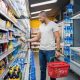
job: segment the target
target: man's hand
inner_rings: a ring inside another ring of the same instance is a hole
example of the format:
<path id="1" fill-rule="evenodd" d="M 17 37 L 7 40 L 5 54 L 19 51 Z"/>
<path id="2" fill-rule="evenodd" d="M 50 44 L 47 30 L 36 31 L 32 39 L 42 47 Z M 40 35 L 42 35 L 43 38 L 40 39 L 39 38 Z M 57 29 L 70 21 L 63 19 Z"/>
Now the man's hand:
<path id="1" fill-rule="evenodd" d="M 55 53 L 56 58 L 59 58 L 61 53 L 61 52 L 56 51 L 56 55 Z"/>

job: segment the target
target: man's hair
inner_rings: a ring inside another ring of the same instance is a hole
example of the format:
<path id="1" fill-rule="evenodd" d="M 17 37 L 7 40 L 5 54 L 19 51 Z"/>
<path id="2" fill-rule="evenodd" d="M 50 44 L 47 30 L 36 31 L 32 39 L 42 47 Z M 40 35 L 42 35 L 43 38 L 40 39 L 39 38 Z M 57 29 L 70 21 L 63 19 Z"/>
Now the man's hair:
<path id="1" fill-rule="evenodd" d="M 42 11 L 38 14 L 46 17 L 48 16 L 46 12 L 44 11 Z"/>

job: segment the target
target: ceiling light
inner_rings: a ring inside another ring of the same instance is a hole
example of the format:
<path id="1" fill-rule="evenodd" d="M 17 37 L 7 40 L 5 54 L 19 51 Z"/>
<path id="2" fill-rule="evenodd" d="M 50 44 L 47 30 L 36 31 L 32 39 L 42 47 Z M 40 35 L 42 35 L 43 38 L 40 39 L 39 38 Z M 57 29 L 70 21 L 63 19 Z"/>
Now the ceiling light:
<path id="1" fill-rule="evenodd" d="M 32 14 L 37 14 L 41 12 L 41 11 L 35 11 L 37 12 L 33 12 L 30 14 L 34 15 Z M 45 12 L 50 11 L 53 9 L 44 9 L 46 10 L 41 10 L 43 11 L 47 11 Z"/>
<path id="2" fill-rule="evenodd" d="M 40 16 L 35 16 L 30 18 L 34 19 L 32 18 L 38 18 Z"/>
<path id="3" fill-rule="evenodd" d="M 51 0 L 43 2 L 32 4 L 31 3 L 31 7 L 41 6 L 44 5 L 54 3 L 58 1 L 56 0 Z"/>

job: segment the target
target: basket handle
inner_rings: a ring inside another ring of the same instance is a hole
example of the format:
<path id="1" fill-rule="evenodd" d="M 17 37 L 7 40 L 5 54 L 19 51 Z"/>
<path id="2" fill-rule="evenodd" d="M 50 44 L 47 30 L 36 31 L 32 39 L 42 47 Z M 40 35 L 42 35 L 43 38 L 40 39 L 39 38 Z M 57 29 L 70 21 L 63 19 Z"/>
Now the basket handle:
<path id="1" fill-rule="evenodd" d="M 54 56 L 52 58 L 51 56 L 49 62 L 55 61 L 53 60 L 57 58 Z"/>

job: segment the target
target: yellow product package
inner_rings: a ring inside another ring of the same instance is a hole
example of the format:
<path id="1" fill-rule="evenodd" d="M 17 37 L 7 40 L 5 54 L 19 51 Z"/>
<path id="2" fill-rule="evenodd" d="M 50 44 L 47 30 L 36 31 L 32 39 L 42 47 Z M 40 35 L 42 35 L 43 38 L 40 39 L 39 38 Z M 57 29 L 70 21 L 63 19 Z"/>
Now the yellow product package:
<path id="1" fill-rule="evenodd" d="M 11 22 L 9 21 L 7 21 L 6 26 L 6 28 L 10 28 L 11 26 Z"/>
<path id="2" fill-rule="evenodd" d="M 9 80 L 20 80 L 20 78 L 16 79 L 10 79 L 9 77 Z"/>

